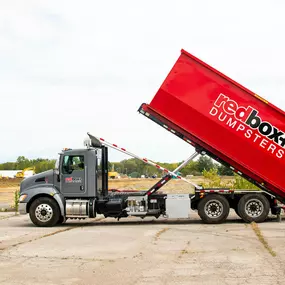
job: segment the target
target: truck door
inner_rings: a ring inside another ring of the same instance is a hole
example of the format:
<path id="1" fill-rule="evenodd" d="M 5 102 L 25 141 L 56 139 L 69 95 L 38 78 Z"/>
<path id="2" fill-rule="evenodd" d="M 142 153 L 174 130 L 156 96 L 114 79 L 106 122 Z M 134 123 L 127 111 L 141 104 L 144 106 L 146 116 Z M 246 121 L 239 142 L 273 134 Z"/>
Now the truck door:
<path id="1" fill-rule="evenodd" d="M 86 157 L 84 153 L 80 154 L 76 154 L 72 153 L 73 154 L 67 154 L 63 155 L 61 174 L 61 190 L 62 194 L 66 197 L 72 197 L 85 196 L 87 192 L 86 186 L 86 179 L 87 161 Z"/>

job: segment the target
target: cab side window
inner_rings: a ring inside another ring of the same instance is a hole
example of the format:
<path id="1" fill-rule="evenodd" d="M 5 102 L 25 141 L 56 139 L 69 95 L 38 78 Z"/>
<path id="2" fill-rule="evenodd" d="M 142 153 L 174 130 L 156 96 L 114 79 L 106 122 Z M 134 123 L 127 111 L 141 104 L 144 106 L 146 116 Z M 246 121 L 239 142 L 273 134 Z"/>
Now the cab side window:
<path id="1" fill-rule="evenodd" d="M 62 172 L 64 174 L 70 174 L 75 170 L 83 171 L 84 169 L 84 156 L 82 155 L 67 155 L 63 157 Z"/>

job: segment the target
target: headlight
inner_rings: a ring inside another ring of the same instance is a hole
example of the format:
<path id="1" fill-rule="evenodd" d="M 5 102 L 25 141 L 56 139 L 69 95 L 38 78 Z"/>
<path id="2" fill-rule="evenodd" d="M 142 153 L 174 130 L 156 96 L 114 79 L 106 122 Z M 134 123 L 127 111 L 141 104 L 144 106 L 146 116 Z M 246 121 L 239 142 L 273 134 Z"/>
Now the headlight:
<path id="1" fill-rule="evenodd" d="M 22 202 L 25 200 L 28 195 L 26 194 L 24 194 L 20 196 L 19 201 Z"/>

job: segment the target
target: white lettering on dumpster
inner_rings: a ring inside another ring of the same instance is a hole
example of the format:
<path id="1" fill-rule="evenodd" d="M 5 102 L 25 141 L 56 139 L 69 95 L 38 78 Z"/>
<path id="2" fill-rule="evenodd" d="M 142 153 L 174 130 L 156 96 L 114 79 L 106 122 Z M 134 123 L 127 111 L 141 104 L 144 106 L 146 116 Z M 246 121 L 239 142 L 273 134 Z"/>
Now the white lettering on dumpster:
<path id="1" fill-rule="evenodd" d="M 227 96 L 221 93 L 218 97 L 214 103 L 214 105 L 209 112 L 210 116 L 217 117 L 217 119 L 221 122 L 225 123 L 229 127 L 237 132 L 242 132 L 245 138 L 250 139 L 260 147 L 275 155 L 278 158 L 282 158 L 284 153 L 285 143 L 285 136 L 284 132 L 273 125 L 267 121 L 263 121 L 261 116 L 258 110 L 249 105 L 247 106 L 241 106 L 235 101 L 231 99 Z"/>

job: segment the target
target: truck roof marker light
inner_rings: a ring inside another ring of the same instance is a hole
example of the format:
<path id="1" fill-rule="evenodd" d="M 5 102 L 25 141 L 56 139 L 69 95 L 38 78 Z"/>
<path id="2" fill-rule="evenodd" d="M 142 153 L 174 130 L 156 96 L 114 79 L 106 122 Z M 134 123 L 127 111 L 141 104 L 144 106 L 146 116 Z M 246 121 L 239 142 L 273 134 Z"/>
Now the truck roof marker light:
<path id="1" fill-rule="evenodd" d="M 177 178 L 184 181 L 189 184 L 195 187 L 196 188 L 201 189 L 202 187 L 176 174 L 176 173 L 169 170 L 163 167 L 152 161 L 145 158 L 142 158 L 128 151 L 123 148 L 119 147 L 117 144 L 113 144 L 109 142 L 108 142 L 102 138 L 98 138 L 98 137 L 92 135 L 95 138 L 105 143 L 102 143 L 108 146 L 124 153 L 140 160 L 150 165 L 154 166 L 162 171 L 164 171 L 170 174 L 171 174 Z M 88 135 L 91 135 L 91 134 L 88 133 Z"/>
<path id="2" fill-rule="evenodd" d="M 172 133 L 176 133 L 172 128 L 171 131 Z"/>
<path id="3" fill-rule="evenodd" d="M 168 126 L 167 125 L 163 125 L 164 128 L 168 129 Z"/>

